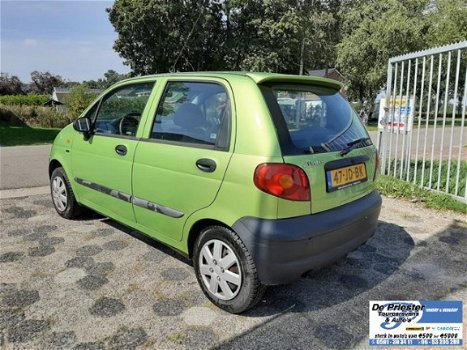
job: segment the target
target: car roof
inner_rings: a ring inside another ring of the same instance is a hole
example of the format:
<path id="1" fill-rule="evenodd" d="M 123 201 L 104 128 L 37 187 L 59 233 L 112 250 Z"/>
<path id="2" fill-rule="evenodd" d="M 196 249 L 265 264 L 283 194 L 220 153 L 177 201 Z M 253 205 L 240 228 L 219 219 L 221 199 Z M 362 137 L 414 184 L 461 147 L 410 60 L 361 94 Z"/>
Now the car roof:
<path id="1" fill-rule="evenodd" d="M 336 80 L 313 76 L 295 75 L 274 73 L 258 72 L 217 71 L 201 71 L 199 72 L 187 72 L 167 73 L 152 75 L 140 76 L 123 80 L 126 82 L 134 81 L 145 78 L 169 77 L 182 77 L 186 76 L 193 77 L 210 77 L 223 78 L 227 80 L 232 77 L 241 76 L 248 77 L 253 80 L 256 84 L 260 84 L 270 82 L 306 84 L 311 84 L 329 87 L 338 90 L 344 85 Z"/>

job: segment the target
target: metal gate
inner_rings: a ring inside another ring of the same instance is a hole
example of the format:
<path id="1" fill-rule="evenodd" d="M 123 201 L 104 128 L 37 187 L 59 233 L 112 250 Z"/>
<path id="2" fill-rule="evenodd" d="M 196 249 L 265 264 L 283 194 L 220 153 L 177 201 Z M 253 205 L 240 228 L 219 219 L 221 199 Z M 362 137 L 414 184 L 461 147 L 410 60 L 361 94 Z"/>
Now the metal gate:
<path id="1" fill-rule="evenodd" d="M 407 181 L 426 189 L 446 193 L 459 200 L 467 203 L 467 150 L 465 118 L 467 97 L 466 92 L 467 70 L 467 41 L 395 57 L 388 60 L 386 97 L 381 100 L 378 127 L 378 142 L 381 160 L 381 173 Z"/>

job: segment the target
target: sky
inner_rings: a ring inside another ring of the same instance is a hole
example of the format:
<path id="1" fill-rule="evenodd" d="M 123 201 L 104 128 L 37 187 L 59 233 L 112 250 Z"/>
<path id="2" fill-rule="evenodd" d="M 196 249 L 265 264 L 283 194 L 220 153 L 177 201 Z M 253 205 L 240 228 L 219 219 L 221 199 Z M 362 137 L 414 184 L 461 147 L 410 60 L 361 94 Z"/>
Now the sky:
<path id="1" fill-rule="evenodd" d="M 30 73 L 35 70 L 61 75 L 64 79 L 72 81 L 95 80 L 102 77 L 107 70 L 112 69 L 120 73 L 127 73 L 130 69 L 123 64 L 123 59 L 114 51 L 112 47 L 117 35 L 109 21 L 105 9 L 111 6 L 114 1 L 83 0 L 79 1 L 61 0 L 48 1 L 34 0 L 29 1 L 19 0 L 0 0 L 1 19 L 0 26 L 1 33 L 0 68 L 1 72 L 16 75 L 24 82 L 30 82 Z"/>

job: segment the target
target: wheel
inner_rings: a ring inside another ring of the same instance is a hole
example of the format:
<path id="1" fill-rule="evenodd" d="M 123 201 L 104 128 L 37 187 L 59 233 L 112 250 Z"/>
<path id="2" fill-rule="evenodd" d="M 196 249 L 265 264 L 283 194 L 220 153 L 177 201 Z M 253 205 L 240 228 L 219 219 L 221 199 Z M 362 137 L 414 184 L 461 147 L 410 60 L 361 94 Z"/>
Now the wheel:
<path id="1" fill-rule="evenodd" d="M 63 217 L 69 219 L 74 218 L 78 216 L 83 213 L 83 209 L 77 202 L 70 184 L 65 172 L 62 167 L 57 167 L 52 173 L 50 181 L 51 191 L 52 198 L 54 206 L 58 214 Z"/>
<path id="2" fill-rule="evenodd" d="M 212 226 L 203 230 L 195 242 L 193 256 L 193 262 L 197 279 L 200 286 L 207 298 L 217 306 L 230 313 L 240 313 L 253 307 L 262 297 L 266 289 L 260 282 L 257 275 L 256 267 L 247 249 L 236 233 L 229 229 L 219 226 Z"/>

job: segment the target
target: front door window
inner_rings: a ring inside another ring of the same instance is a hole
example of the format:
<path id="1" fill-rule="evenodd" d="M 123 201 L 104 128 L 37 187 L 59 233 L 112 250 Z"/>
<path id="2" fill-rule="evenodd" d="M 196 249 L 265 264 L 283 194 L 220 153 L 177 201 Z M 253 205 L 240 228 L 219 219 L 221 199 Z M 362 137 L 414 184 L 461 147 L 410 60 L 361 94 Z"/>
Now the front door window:
<path id="1" fill-rule="evenodd" d="M 102 134 L 126 136 L 135 136 L 143 112 L 155 82 L 148 82 L 122 86 L 113 91 L 102 100 L 99 110 L 95 119 L 95 133 Z"/>

